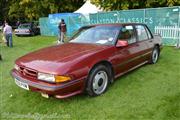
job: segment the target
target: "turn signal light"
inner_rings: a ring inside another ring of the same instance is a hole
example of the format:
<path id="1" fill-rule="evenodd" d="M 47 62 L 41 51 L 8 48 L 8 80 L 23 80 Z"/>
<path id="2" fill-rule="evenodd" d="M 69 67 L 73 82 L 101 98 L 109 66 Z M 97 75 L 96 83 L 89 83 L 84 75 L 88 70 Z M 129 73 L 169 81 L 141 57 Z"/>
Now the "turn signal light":
<path id="1" fill-rule="evenodd" d="M 55 82 L 63 82 L 71 80 L 71 77 L 63 76 L 55 76 Z"/>

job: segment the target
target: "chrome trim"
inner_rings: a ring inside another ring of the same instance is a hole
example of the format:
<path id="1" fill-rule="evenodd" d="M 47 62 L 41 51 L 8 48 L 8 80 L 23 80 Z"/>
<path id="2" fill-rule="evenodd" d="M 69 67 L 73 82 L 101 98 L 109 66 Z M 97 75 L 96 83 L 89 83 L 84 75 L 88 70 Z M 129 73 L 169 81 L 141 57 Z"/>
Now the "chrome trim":
<path id="1" fill-rule="evenodd" d="M 116 66 L 117 67 L 119 67 L 129 63 L 130 62 L 131 62 L 140 58 L 152 53 L 151 51 L 149 52 L 148 52 L 144 54 L 130 59 Z"/>

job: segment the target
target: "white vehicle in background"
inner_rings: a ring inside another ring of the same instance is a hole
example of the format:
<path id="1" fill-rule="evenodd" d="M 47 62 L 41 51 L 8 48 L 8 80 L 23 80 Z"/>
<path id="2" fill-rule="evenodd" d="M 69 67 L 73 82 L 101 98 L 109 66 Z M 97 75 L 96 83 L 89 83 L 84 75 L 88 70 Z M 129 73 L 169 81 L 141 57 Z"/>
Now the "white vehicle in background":
<path id="1" fill-rule="evenodd" d="M 2 31 L 3 27 L 3 25 L 1 21 L 0 22 L 0 31 Z"/>
<path id="2" fill-rule="evenodd" d="M 40 29 L 37 27 L 38 26 L 32 23 L 22 23 L 24 24 L 20 24 L 16 30 L 15 28 L 15 35 L 20 36 L 32 36 L 40 34 Z"/>
<path id="3" fill-rule="evenodd" d="M 2 31 L 2 27 L 4 26 L 0 26 L 0 31 Z"/>

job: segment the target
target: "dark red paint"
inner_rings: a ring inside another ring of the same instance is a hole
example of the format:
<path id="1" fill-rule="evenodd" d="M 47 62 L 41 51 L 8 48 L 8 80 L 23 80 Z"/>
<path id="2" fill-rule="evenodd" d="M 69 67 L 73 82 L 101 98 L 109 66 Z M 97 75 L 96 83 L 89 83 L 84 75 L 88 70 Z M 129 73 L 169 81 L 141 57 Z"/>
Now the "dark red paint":
<path id="1" fill-rule="evenodd" d="M 104 45 L 73 43 L 69 43 L 61 45 L 58 45 L 42 49 L 28 54 L 18 59 L 15 63 L 20 67 L 30 69 L 30 72 L 34 74 L 34 76 L 38 72 L 48 73 L 58 75 L 63 75 L 72 77 L 72 81 L 61 83 L 50 83 L 43 81 L 37 79 L 37 77 L 29 77 L 24 75 L 20 72 L 14 69 L 12 71 L 12 76 L 19 79 L 23 82 L 28 83 L 30 90 L 48 94 L 54 96 L 58 98 L 65 98 L 73 95 L 78 94 L 83 92 L 85 87 L 85 83 L 90 70 L 97 64 L 103 62 L 109 62 L 112 66 L 114 73 L 115 78 L 116 78 L 125 73 L 148 62 L 152 53 L 152 48 L 156 45 L 162 46 L 159 38 L 154 37 L 153 39 L 149 39 L 142 41 L 138 41 L 135 43 L 128 45 L 126 42 L 118 41 L 116 45 Z M 123 24 L 121 24 L 114 24 L 119 26 Z M 135 24 L 130 24 L 133 25 Z"/>

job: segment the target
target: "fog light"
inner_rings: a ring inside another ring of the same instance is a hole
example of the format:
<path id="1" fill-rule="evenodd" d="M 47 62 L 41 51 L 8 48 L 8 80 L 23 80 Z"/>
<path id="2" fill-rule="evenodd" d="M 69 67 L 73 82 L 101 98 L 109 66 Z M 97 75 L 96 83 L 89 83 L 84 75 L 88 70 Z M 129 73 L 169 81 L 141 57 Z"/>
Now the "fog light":
<path id="1" fill-rule="evenodd" d="M 19 70 L 19 66 L 15 64 L 14 66 L 14 70 L 15 69 L 18 71 Z"/>

